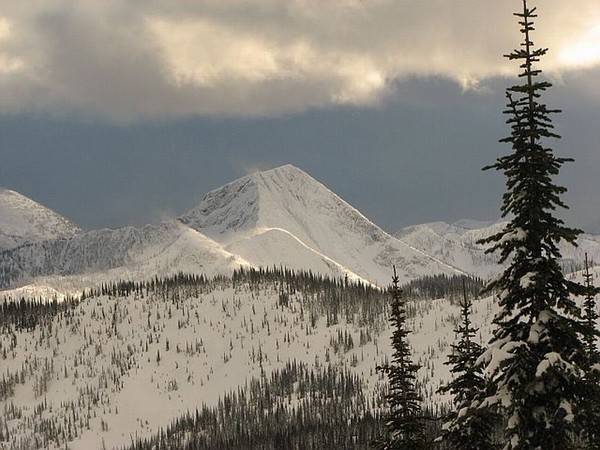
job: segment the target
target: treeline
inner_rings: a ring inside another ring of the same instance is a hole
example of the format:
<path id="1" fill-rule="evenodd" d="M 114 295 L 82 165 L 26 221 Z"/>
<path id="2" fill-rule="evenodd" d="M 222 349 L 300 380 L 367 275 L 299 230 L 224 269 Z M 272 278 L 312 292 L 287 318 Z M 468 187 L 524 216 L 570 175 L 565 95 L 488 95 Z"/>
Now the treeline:
<path id="1" fill-rule="evenodd" d="M 131 281 L 121 281 L 104 283 L 97 287 L 83 292 L 82 299 L 106 295 L 114 297 L 126 297 L 131 295 L 138 298 L 143 298 L 150 295 L 168 302 L 177 302 L 183 298 L 197 298 L 201 295 L 217 289 L 231 288 L 241 291 L 249 290 L 255 292 L 268 291 L 278 296 L 280 307 L 288 307 L 291 296 L 301 299 L 302 316 L 307 315 L 312 326 L 321 317 L 325 318 L 328 325 L 338 324 L 342 318 L 347 323 L 356 323 L 378 332 L 385 325 L 386 301 L 385 292 L 378 288 L 359 281 L 352 281 L 347 278 L 333 278 L 310 271 L 298 271 L 282 267 L 269 268 L 242 268 L 235 270 L 230 277 L 221 275 L 210 278 L 200 275 L 180 273 L 166 278 L 156 277 L 148 281 L 137 282 Z"/>
<path id="2" fill-rule="evenodd" d="M 410 282 L 402 286 L 403 297 L 409 299 L 429 299 L 448 298 L 452 302 L 462 299 L 465 291 L 469 298 L 478 298 L 486 283 L 478 277 L 471 276 L 457 275 L 435 274 L 437 275 L 428 275 Z"/>
<path id="3" fill-rule="evenodd" d="M 5 297 L 0 305 L 0 332 L 4 332 L 11 326 L 18 331 L 22 330 L 29 331 L 33 329 L 43 321 L 49 320 L 59 313 L 65 313 L 73 309 L 79 302 L 79 298 L 67 297 L 65 300 L 59 301 L 55 298 L 47 300 L 41 298 L 35 299 L 27 299 L 23 297 L 18 300 Z"/>
<path id="4" fill-rule="evenodd" d="M 252 380 L 243 387 L 222 397 L 214 408 L 205 406 L 174 421 L 171 426 L 151 438 L 135 442 L 129 449 L 134 450 L 167 449 L 175 448 L 185 450 L 212 449 L 313 449 L 336 448 L 352 449 L 364 448 L 379 434 L 381 425 L 379 418 L 374 412 L 381 399 L 369 399 L 363 392 L 363 384 L 357 376 L 348 370 L 329 365 L 316 370 L 295 361 L 289 361 L 284 368 L 275 370 L 267 377 Z"/>
<path id="5" fill-rule="evenodd" d="M 330 325 L 338 323 L 341 318 L 350 324 L 358 320 L 358 325 L 366 325 L 381 318 L 386 308 L 385 292 L 378 288 L 358 281 L 330 277 L 308 271 L 297 271 L 282 267 L 265 268 L 242 268 L 235 270 L 231 276 L 218 275 L 210 278 L 203 275 L 181 273 L 165 278 L 156 277 L 146 281 L 119 281 L 102 283 L 97 287 L 84 290 L 80 297 L 68 297 L 64 300 L 35 298 L 27 299 L 23 297 L 19 299 L 5 298 L 0 305 L 0 326 L 14 324 L 17 329 L 32 329 L 43 319 L 71 309 L 86 298 L 103 296 L 143 298 L 151 294 L 164 300 L 173 302 L 181 298 L 197 297 L 215 289 L 233 288 L 237 290 L 250 290 L 256 292 L 267 289 L 275 291 L 282 306 L 287 306 L 291 295 L 301 294 L 302 304 L 307 309 L 313 320 L 322 315 Z M 432 275 L 413 280 L 403 286 L 404 296 L 409 299 L 462 298 L 464 281 L 469 297 L 477 297 L 485 284 L 479 278 L 456 275 Z"/>
<path id="6" fill-rule="evenodd" d="M 293 294 L 297 292 L 321 292 L 325 286 L 328 291 L 335 289 L 346 288 L 367 294 L 380 291 L 376 287 L 357 281 L 351 281 L 347 278 L 334 278 L 309 271 L 295 270 L 284 267 L 245 268 L 241 267 L 233 271 L 231 276 L 221 275 L 210 277 L 203 275 L 185 273 L 181 272 L 171 276 L 162 278 L 157 276 L 147 281 L 134 281 L 124 280 L 102 283 L 100 286 L 83 291 L 83 298 L 101 296 L 99 295 L 126 296 L 133 294 L 142 295 L 149 292 L 160 293 L 169 293 L 175 288 L 197 288 L 198 294 L 218 288 L 239 287 L 249 287 L 254 290 L 259 290 L 263 287 L 275 284 L 282 287 L 282 292 Z"/>

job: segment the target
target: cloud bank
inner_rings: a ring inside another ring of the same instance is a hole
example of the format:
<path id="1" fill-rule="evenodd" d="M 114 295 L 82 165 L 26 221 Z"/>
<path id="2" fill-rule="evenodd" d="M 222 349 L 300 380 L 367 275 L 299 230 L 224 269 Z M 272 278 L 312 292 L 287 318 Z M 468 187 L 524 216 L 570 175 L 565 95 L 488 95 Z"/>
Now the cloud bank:
<path id="1" fill-rule="evenodd" d="M 515 75 L 515 65 L 501 57 L 521 41 L 515 17 L 511 14 L 522 2 L 475 2 L 471 0 L 183 0 L 105 0 L 92 2 L 83 0 L 37 0 L 33 2 L 11 2 L 0 10 L 0 113 L 48 113 L 71 116 L 98 117 L 114 122 L 174 118 L 193 115 L 220 116 L 270 116 L 339 105 L 376 105 L 397 90 L 398 84 L 410 77 L 441 77 L 455 81 L 462 89 L 476 89 L 490 77 Z M 551 50 L 541 66 L 547 73 L 558 77 L 566 71 L 583 71 L 600 67 L 600 2 L 541 1 L 534 41 Z"/>

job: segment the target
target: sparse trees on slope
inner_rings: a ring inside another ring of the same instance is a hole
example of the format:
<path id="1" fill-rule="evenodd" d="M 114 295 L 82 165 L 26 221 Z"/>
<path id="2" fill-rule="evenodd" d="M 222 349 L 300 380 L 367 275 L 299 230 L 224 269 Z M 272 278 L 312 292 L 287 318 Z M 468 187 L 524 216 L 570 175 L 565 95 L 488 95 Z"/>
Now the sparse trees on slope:
<path id="1" fill-rule="evenodd" d="M 582 428 L 582 414 L 592 402 L 598 402 L 598 387 L 590 385 L 585 376 L 587 358 L 584 340 L 586 329 L 581 320 L 581 312 L 571 296 L 585 294 L 584 286 L 565 278 L 557 261 L 561 256 L 557 244 L 562 241 L 574 243 L 580 231 L 565 226 L 563 221 L 551 215 L 556 208 L 568 208 L 560 198 L 566 189 L 553 183 L 552 178 L 557 175 L 562 164 L 570 159 L 556 157 L 545 143 L 549 138 L 560 138 L 553 130 L 550 114 L 560 112 L 548 109 L 540 100 L 540 96 L 552 84 L 536 80 L 541 71 L 534 66 L 548 49 L 534 48 L 531 38 L 535 8 L 530 9 L 523 0 L 523 11 L 517 14 L 525 42 L 506 57 L 520 62 L 522 84 L 507 89 L 510 136 L 501 141 L 512 144 L 512 153 L 499 159 L 490 167 L 505 173 L 508 191 L 503 196 L 502 215 L 513 217 L 501 232 L 481 242 L 491 244 L 490 251 L 500 251 L 500 263 L 512 257 L 510 265 L 500 277 L 489 285 L 489 290 L 499 292 L 500 311 L 494 319 L 495 329 L 489 348 L 480 359 L 488 376 L 491 392 L 482 400 L 481 409 L 501 406 L 507 416 L 507 449 L 548 449 L 565 450 L 573 447 L 573 439 Z"/>
<path id="2" fill-rule="evenodd" d="M 483 352 L 483 347 L 473 340 L 478 330 L 473 327 L 471 319 L 472 303 L 467 297 L 465 288 L 463 300 L 460 304 L 462 321 L 455 331 L 460 338 L 458 343 L 452 345 L 452 351 L 449 355 L 446 364 L 451 366 L 450 371 L 453 375 L 453 380 L 439 390 L 443 393 L 449 393 L 453 395 L 453 409 L 446 418 L 442 430 L 442 435 L 439 440 L 446 442 L 453 448 L 463 450 L 490 450 L 496 448 L 493 442 L 493 434 L 497 419 L 497 415 L 490 411 L 477 409 L 472 406 L 472 402 L 484 391 L 486 383 L 480 366 L 476 366 L 476 361 Z"/>
<path id="3" fill-rule="evenodd" d="M 393 328 L 392 341 L 393 352 L 390 363 L 376 368 L 386 374 L 389 382 L 389 391 L 385 397 L 389 407 L 389 413 L 384 417 L 386 428 L 386 433 L 372 444 L 374 448 L 383 450 L 402 449 L 418 450 L 426 448 L 424 429 L 424 420 L 421 410 L 421 399 L 416 387 L 416 376 L 419 366 L 412 362 L 410 349 L 407 337 L 409 333 L 406 327 L 406 314 L 402 299 L 402 293 L 398 285 L 399 279 L 394 268 L 393 283 L 391 289 L 391 307 L 390 322 Z"/>

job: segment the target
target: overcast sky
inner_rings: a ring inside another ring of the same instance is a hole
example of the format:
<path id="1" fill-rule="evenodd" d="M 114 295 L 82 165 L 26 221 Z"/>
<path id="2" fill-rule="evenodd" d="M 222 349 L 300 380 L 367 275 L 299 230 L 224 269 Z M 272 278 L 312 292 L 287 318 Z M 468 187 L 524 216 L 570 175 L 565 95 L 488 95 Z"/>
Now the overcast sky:
<path id="1" fill-rule="evenodd" d="M 208 191 L 254 170 L 291 163 L 307 171 L 388 231 L 424 221 L 497 218 L 504 185 L 502 175 L 479 170 L 511 149 L 496 142 L 508 133 L 503 114 L 505 88 L 514 83 L 518 68 L 502 56 L 521 42 L 513 11 L 522 7 L 521 1 L 437 0 L 37 0 L 4 2 L 0 6 L 0 186 L 20 191 L 88 228 L 138 225 L 178 215 L 195 206 Z M 551 50 L 539 66 L 554 85 L 543 101 L 564 111 L 553 119 L 562 139 L 551 144 L 558 155 L 576 158 L 564 168 L 559 181 L 567 186 L 568 224 L 600 233 L 600 148 L 600 1 L 545 0 L 529 3 L 540 7 L 534 42 Z"/>

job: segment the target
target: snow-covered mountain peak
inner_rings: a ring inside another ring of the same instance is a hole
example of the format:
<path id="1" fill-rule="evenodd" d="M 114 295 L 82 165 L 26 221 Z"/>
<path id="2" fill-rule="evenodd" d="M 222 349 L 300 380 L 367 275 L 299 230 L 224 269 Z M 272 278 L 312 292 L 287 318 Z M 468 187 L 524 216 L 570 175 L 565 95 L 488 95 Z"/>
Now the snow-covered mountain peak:
<path id="1" fill-rule="evenodd" d="M 71 237 L 81 232 L 79 228 L 67 219 L 46 207 L 14 191 L 7 189 L 0 189 L 0 250 L 12 248 L 27 242 L 32 242 L 44 240 Z"/>
<path id="2" fill-rule="evenodd" d="M 32 243 L 0 253 L 0 288 L 14 288 L 47 277 L 40 283 L 62 289 L 63 280 L 53 281 L 52 277 L 68 277 L 73 286 L 90 283 L 90 276 L 99 282 L 112 279 L 145 279 L 177 273 L 227 274 L 237 267 L 281 267 L 365 281 L 382 286 L 389 284 L 392 266 L 396 266 L 402 282 L 426 275 L 468 273 L 487 278 L 498 273 L 497 256 L 485 253 L 486 248 L 477 241 L 501 230 L 505 222 L 486 223 L 463 220 L 453 224 L 434 222 L 405 228 L 394 238 L 321 183 L 291 164 L 274 169 L 253 173 L 209 192 L 198 206 L 176 220 L 139 228 L 92 231 L 74 235 L 78 230 L 74 225 L 38 204 L 11 191 L 0 191 L 0 246 L 3 231 L 9 228 L 36 231 L 37 239 L 24 240 Z M 579 250 L 565 249 L 565 261 L 581 261 L 585 250 L 595 260 L 600 260 L 600 238 L 586 235 Z M 34 226 L 39 222 L 40 227 L 54 226 L 56 240 L 51 240 Z"/>
<path id="3" fill-rule="evenodd" d="M 294 178 L 294 173 L 302 172 L 289 164 L 275 169 L 250 174 L 209 192 L 198 206 L 187 213 L 180 218 L 181 222 L 195 229 L 203 231 L 214 236 L 221 236 L 255 228 L 258 224 L 260 204 L 263 191 L 268 190 L 270 185 L 276 184 L 278 180 Z M 264 210 L 266 205 L 262 205 Z"/>
<path id="4" fill-rule="evenodd" d="M 281 167 L 254 173 L 209 192 L 198 206 L 180 218 L 182 222 L 214 238 L 225 242 L 232 236 L 255 235 L 257 230 L 265 230 L 277 228 L 286 230 L 304 242 L 314 240 L 310 228 L 316 226 L 316 222 L 329 221 L 337 217 L 346 221 L 359 222 L 368 227 L 378 228 L 365 217 L 322 184 L 301 170 L 289 164 Z"/>
<path id="5" fill-rule="evenodd" d="M 281 166 L 261 171 L 257 171 L 249 175 L 251 177 L 260 177 L 264 178 L 279 177 L 285 177 L 289 179 L 293 179 L 295 177 L 299 177 L 312 178 L 307 173 L 295 166 L 291 164 L 286 164 Z"/>
<path id="6" fill-rule="evenodd" d="M 181 222 L 196 230 L 203 230 L 213 235 L 221 235 L 252 227 L 256 224 L 258 213 L 259 192 L 257 183 L 251 176 L 247 176 L 223 186 L 208 193 L 197 207 L 180 217 Z"/>
<path id="7" fill-rule="evenodd" d="M 494 234 L 502 230 L 507 222 L 503 220 L 497 221 L 483 221 L 467 219 L 462 219 L 450 224 L 442 221 L 432 222 L 409 226 L 402 229 L 396 233 L 397 238 L 402 238 L 406 236 L 423 235 L 421 236 L 434 235 L 446 239 L 459 236 L 469 236 L 474 240 Z"/>
<path id="8" fill-rule="evenodd" d="M 240 256 L 258 266 L 281 264 L 294 268 L 308 268 L 329 273 L 347 273 L 375 283 L 388 283 L 392 263 L 403 270 L 407 279 L 430 271 L 445 272 L 455 272 L 454 268 L 446 265 L 422 251 L 409 247 L 388 234 L 325 186 L 301 170 L 290 164 L 273 169 L 251 174 L 210 192 L 197 207 L 181 217 L 180 221 L 223 245 L 226 250 Z"/>
<path id="9" fill-rule="evenodd" d="M 468 230 L 459 226 L 439 221 L 440 222 L 432 222 L 409 226 L 404 228 L 397 232 L 396 236 L 401 239 L 406 236 L 418 234 L 424 237 L 427 236 L 441 236 L 445 237 L 449 235 L 461 235 Z"/>
<path id="10" fill-rule="evenodd" d="M 247 176 L 266 187 L 276 185 L 284 185 L 290 190 L 302 190 L 308 188 L 319 186 L 324 187 L 323 185 L 308 174 L 302 170 L 290 164 L 286 164 L 286 165 L 267 170 L 255 172 Z"/>

